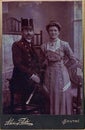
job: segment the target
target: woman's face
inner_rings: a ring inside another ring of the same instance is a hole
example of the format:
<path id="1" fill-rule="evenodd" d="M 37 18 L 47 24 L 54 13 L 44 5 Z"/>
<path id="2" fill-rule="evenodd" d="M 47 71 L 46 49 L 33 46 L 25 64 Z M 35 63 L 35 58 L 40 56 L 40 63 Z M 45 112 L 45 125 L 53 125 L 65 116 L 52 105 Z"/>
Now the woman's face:
<path id="1" fill-rule="evenodd" d="M 60 33 L 57 27 L 56 26 L 52 26 L 50 27 L 49 28 L 48 33 L 51 39 L 55 40 L 57 37 L 58 39 L 58 37 Z"/>

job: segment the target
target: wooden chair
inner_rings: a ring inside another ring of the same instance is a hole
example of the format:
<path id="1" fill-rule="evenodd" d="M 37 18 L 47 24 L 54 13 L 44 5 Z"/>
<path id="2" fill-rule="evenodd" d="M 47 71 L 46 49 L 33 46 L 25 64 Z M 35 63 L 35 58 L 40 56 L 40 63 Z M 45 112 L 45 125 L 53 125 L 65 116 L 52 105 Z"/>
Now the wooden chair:
<path id="1" fill-rule="evenodd" d="M 69 70 L 70 78 L 72 85 L 73 89 L 76 89 L 77 90 L 77 94 L 75 97 L 73 94 L 72 101 L 72 114 L 81 114 L 82 112 L 82 100 L 81 96 L 82 98 L 81 93 L 81 89 L 83 86 L 83 77 L 82 76 L 77 74 L 77 70 L 78 68 L 81 69 L 81 67 L 79 67 L 79 65 L 80 63 L 76 64 L 73 64 L 73 66 L 71 66 Z"/>
<path id="2" fill-rule="evenodd" d="M 21 35 L 21 20 L 19 20 L 13 17 L 8 18 L 6 21 L 3 21 L 3 26 L 4 24 L 3 29 L 3 34 L 12 35 Z M 41 45 L 43 41 L 41 40 L 43 40 L 42 37 L 42 31 L 38 32 L 40 33 L 36 33 L 34 34 L 33 43 L 34 43 L 33 46 L 40 46 Z M 32 21 L 34 20 L 32 19 L 31 19 Z M 22 18 L 21 17 L 21 19 L 22 19 Z"/>

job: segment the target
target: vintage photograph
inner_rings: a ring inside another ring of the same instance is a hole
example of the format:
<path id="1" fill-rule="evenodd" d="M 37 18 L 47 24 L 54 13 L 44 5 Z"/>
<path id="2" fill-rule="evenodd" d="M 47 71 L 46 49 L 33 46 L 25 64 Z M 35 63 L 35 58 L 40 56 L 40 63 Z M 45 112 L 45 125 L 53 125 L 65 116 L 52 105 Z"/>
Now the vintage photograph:
<path id="1" fill-rule="evenodd" d="M 14 114 L 41 115 L 45 114 L 46 115 L 83 115 L 83 49 L 82 28 L 82 1 L 61 1 L 63 2 L 56 1 L 52 2 L 38 1 L 29 2 L 24 1 L 22 2 L 16 1 L 14 2 L 2 2 L 2 62 L 2 108 L 3 114 Z"/>

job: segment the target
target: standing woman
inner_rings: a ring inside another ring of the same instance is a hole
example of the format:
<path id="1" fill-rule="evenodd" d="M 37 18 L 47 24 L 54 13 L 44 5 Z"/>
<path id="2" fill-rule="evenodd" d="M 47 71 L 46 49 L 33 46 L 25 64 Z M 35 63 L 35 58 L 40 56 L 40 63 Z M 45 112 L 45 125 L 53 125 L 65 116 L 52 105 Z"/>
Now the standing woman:
<path id="1" fill-rule="evenodd" d="M 60 35 L 61 28 L 60 24 L 55 22 L 56 21 L 51 21 L 46 27 L 47 33 L 48 31 L 49 38 L 49 42 L 46 42 L 48 43 L 42 45 L 42 47 L 41 47 L 45 54 L 46 58 L 44 64 L 46 64 L 45 79 L 44 85 L 45 89 L 49 92 L 50 98 L 50 114 L 59 115 L 71 115 L 72 113 L 71 114 L 72 109 L 71 104 L 71 84 L 69 76 L 68 71 L 65 65 L 67 65 L 67 57 L 71 64 L 75 64 L 77 62 L 71 49 L 68 42 L 60 40 L 59 37 L 59 33 Z"/>

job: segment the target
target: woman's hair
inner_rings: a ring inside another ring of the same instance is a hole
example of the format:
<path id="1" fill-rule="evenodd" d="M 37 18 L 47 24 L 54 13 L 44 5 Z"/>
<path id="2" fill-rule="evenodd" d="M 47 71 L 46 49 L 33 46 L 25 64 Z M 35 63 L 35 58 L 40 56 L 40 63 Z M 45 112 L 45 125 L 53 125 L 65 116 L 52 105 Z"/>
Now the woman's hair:
<path id="1" fill-rule="evenodd" d="M 50 21 L 48 25 L 46 25 L 46 29 L 48 33 L 49 32 L 49 28 L 53 26 L 56 26 L 60 32 L 61 28 L 61 25 L 55 21 Z"/>

